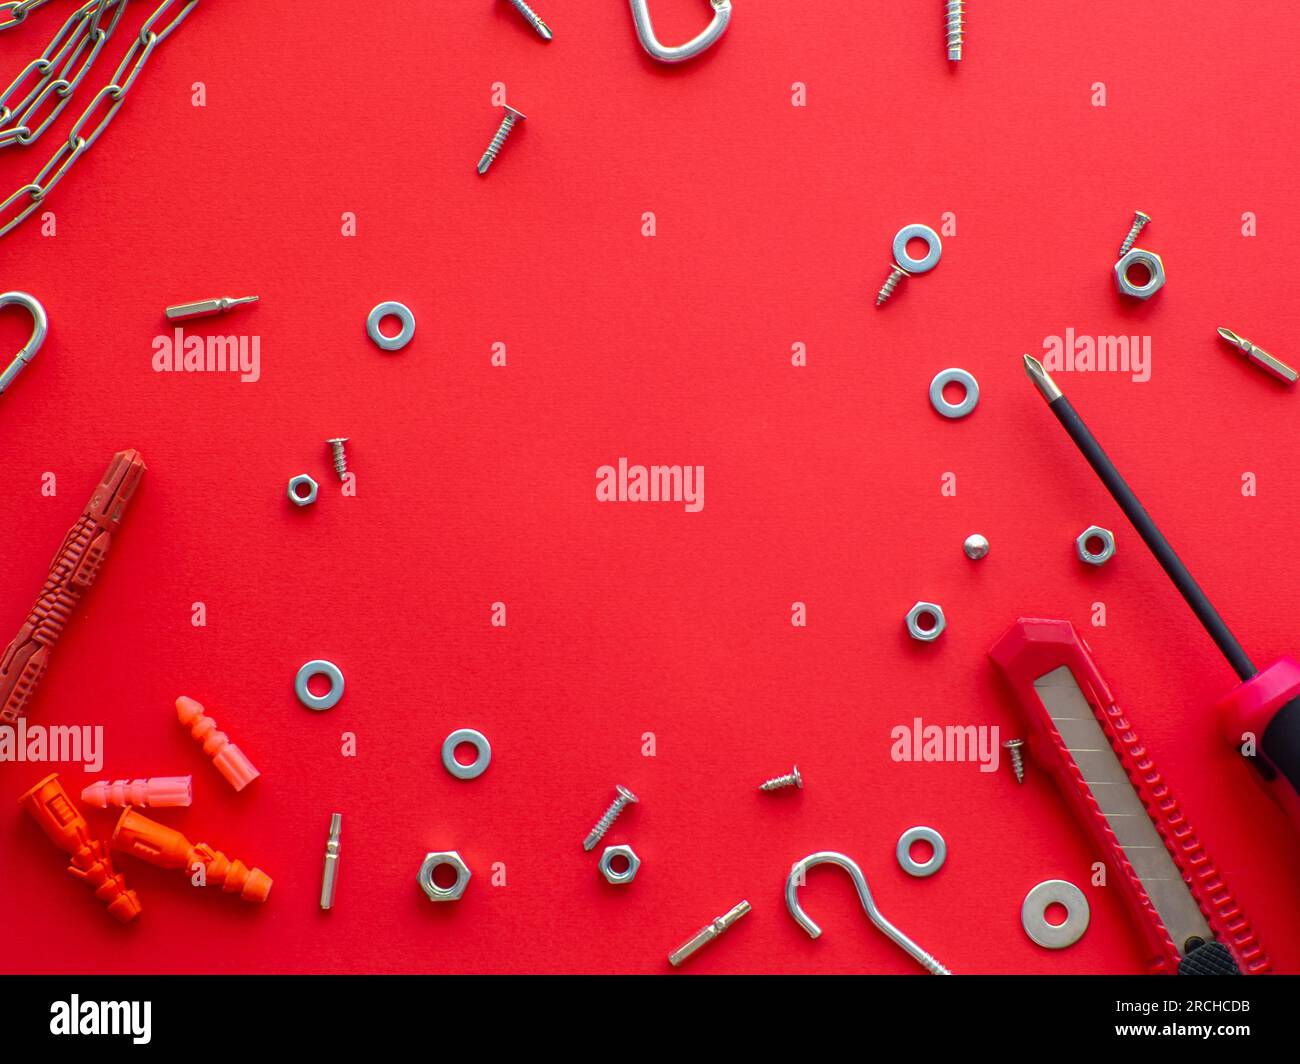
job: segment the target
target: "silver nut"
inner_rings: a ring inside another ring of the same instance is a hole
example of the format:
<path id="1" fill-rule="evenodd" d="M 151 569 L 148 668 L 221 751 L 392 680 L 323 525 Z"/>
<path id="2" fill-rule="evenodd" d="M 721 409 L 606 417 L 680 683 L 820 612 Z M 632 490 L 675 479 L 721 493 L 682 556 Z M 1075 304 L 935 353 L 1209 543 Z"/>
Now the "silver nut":
<path id="1" fill-rule="evenodd" d="M 977 533 L 969 536 L 964 541 L 963 548 L 965 555 L 972 560 L 978 560 L 983 558 L 989 553 L 989 542 L 985 536 Z"/>
<path id="2" fill-rule="evenodd" d="M 930 642 L 936 640 L 946 628 L 946 620 L 940 605 L 919 600 L 909 611 L 906 617 L 906 625 L 910 636 L 917 641 Z"/>
<path id="3" fill-rule="evenodd" d="M 418 877 L 419 885 L 430 901 L 435 902 L 457 901 L 461 898 L 471 877 L 471 872 L 457 851 L 428 852 L 421 866 Z M 444 865 L 450 865 L 456 869 L 456 881 L 450 888 L 443 888 L 434 881 L 434 873 L 437 868 Z"/>
<path id="4" fill-rule="evenodd" d="M 606 846 L 599 860 L 599 868 L 601 873 L 608 882 L 613 885 L 622 885 L 630 883 L 635 877 L 641 861 L 629 845 Z M 627 862 L 627 868 L 621 872 L 615 870 L 612 866 L 613 860 L 619 857 L 625 858 Z"/>
<path id="5" fill-rule="evenodd" d="M 1086 529 L 1076 538 L 1076 547 L 1079 558 L 1090 565 L 1099 566 L 1109 561 L 1115 552 L 1115 540 L 1112 532 L 1099 526 L 1093 525 Z M 1096 551 L 1090 550 L 1089 543 L 1094 540 L 1100 542 L 1102 548 Z"/>
<path id="6" fill-rule="evenodd" d="M 1118 289 L 1121 294 L 1143 300 L 1149 299 L 1153 295 L 1164 285 L 1166 277 L 1161 257 L 1153 253 L 1139 248 L 1132 248 L 1117 261 L 1114 267 Z M 1127 276 L 1133 266 L 1144 266 L 1150 275 L 1145 284 L 1139 285 L 1132 283 Z"/>
<path id="7" fill-rule="evenodd" d="M 288 483 L 287 493 L 291 502 L 300 507 L 306 506 L 315 502 L 318 494 L 318 486 L 316 481 L 308 475 L 303 474 L 293 477 Z M 307 488 L 305 492 L 301 491 L 303 487 Z"/>

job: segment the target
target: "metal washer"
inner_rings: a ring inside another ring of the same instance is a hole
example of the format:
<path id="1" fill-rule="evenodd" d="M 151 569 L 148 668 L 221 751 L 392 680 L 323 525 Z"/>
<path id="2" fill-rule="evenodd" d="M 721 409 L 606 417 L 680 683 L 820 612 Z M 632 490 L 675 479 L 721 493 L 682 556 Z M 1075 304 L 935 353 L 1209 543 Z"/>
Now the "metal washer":
<path id="1" fill-rule="evenodd" d="M 388 301 L 379 304 L 372 309 L 367 319 L 366 328 L 370 339 L 380 348 L 387 351 L 399 350 L 408 344 L 414 336 L 415 328 L 415 318 L 409 308 L 400 302 Z M 380 330 L 379 325 L 384 318 L 391 315 L 398 318 L 402 325 L 401 330 L 394 336 L 386 336 Z"/>
<path id="2" fill-rule="evenodd" d="M 894 238 L 892 249 L 895 263 L 910 274 L 926 273 L 937 265 L 941 257 L 942 247 L 939 235 L 931 227 L 921 224 L 911 224 L 900 229 Z M 916 259 L 908 254 L 907 245 L 912 239 L 921 239 L 927 244 L 928 250 L 923 259 Z"/>
<path id="3" fill-rule="evenodd" d="M 479 731 L 467 728 L 453 731 L 444 742 L 441 753 L 442 762 L 447 771 L 456 778 L 464 780 L 472 780 L 483 774 L 491 763 L 491 747 L 486 737 Z M 464 742 L 476 747 L 477 756 L 470 765 L 461 764 L 455 757 L 456 748 Z"/>
<path id="4" fill-rule="evenodd" d="M 929 390 L 929 398 L 934 409 L 943 416 L 953 419 L 963 418 L 974 410 L 979 400 L 979 386 L 974 376 L 966 370 L 954 367 L 942 371 L 933 378 Z M 965 396 L 961 402 L 954 404 L 947 401 L 943 394 L 945 386 L 950 383 L 960 383 L 965 389 Z"/>
<path id="5" fill-rule="evenodd" d="M 1076 885 L 1062 880 L 1047 880 L 1032 888 L 1023 902 L 1021 916 L 1023 929 L 1029 938 L 1037 944 L 1047 949 L 1063 949 L 1076 943 L 1087 930 L 1090 920 L 1090 909 L 1085 895 Z M 1046 910 L 1053 904 L 1061 904 L 1067 911 L 1067 917 L 1061 925 L 1050 924 L 1046 919 Z"/>
<path id="6" fill-rule="evenodd" d="M 328 660 L 316 659 L 308 662 L 301 667 L 295 679 L 295 692 L 299 700 L 306 708 L 316 711 L 323 711 L 333 708 L 342 698 L 344 691 L 344 678 L 340 669 Z M 313 695 L 308 688 L 309 679 L 317 675 L 325 675 L 330 681 L 331 686 L 328 693 L 322 696 Z"/>
<path id="7" fill-rule="evenodd" d="M 896 849 L 896 855 L 898 862 L 905 872 L 915 877 L 928 877 L 938 871 L 946 861 L 946 843 L 938 831 L 927 826 L 915 826 L 904 832 L 899 838 Z M 931 857 L 925 862 L 917 862 L 911 855 L 911 846 L 917 842 L 928 842 L 933 850 Z"/>

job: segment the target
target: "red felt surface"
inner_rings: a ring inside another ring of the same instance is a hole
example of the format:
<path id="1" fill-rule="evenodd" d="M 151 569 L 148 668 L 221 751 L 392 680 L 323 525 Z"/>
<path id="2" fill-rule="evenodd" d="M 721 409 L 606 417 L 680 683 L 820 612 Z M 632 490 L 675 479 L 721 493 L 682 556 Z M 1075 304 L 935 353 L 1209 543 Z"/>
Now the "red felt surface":
<path id="1" fill-rule="evenodd" d="M 956 972 L 1136 972 L 1141 954 L 1115 892 L 1088 885 L 1093 855 L 1043 775 L 890 761 L 890 728 L 910 721 L 1011 726 L 1010 704 L 984 653 L 1017 614 L 1067 617 L 1086 630 L 1100 662 L 1281 971 L 1300 971 L 1297 834 L 1218 738 L 1209 706 L 1234 678 L 1024 377 L 1019 356 L 1061 333 L 1150 335 L 1152 379 L 1065 372 L 1059 379 L 1259 663 L 1300 648 L 1296 394 L 1270 381 L 1215 338 L 1221 324 L 1297 361 L 1295 100 L 1300 82 L 1290 6 L 1278 0 L 1170 11 L 1167 5 L 970 3 L 966 61 L 949 68 L 938 0 L 839 6 L 739 0 L 728 34 L 705 58 L 668 70 L 641 54 L 625 2 L 537 3 L 557 37 L 545 46 L 503 0 L 298 4 L 205 3 L 152 58 L 114 124 L 50 197 L 57 236 L 31 221 L 3 241 L 4 287 L 33 291 L 48 307 L 52 332 L 36 363 L 0 401 L 0 612 L 8 639 L 38 590 L 47 561 L 115 449 L 138 446 L 150 471 L 100 581 L 58 648 L 30 721 L 105 726 L 105 778 L 193 773 L 195 805 L 158 816 L 275 877 L 266 907 L 189 889 L 181 875 L 122 860 L 146 910 L 136 927 L 116 927 L 16 806 L 0 817 L 0 967 L 9 972 L 663 971 L 668 950 L 743 897 L 755 911 L 690 963 L 692 971 L 919 972 L 864 919 L 845 875 L 818 868 L 802 896 L 826 934 L 814 943 L 786 915 L 781 890 L 791 861 L 825 848 L 859 860 L 883 912 Z M 195 329 L 260 336 L 262 380 L 152 372 L 152 343 L 170 301 L 255 292 L 263 303 Z M 620 457 L 705 466 L 705 508 L 597 503 L 595 469 Z M 1092 928 L 1067 952 L 1041 951 L 1020 932 L 1019 904 L 1033 883 L 1058 876 L 1086 887 Z M 181 693 L 200 699 L 263 773 L 244 794 L 231 791 L 173 718 Z M 633 843 L 644 862 L 630 889 L 607 888 L 579 844 L 619 782 L 642 796 L 608 837 Z M 897 228 L 956 215 L 939 267 L 873 308 Z M 1155 218 L 1140 243 L 1163 255 L 1170 282 L 1145 305 L 1118 298 L 1109 269 L 1134 207 Z M 37 146 L 0 152 L 5 192 L 28 180 L 113 65 L 150 4 L 135 5 L 74 106 Z M 475 872 L 459 905 L 430 906 L 413 881 L 424 851 L 455 847 Z M 441 738 L 462 725 L 485 731 L 495 752 L 487 775 L 461 784 L 437 764 Z M 894 863 L 894 840 L 914 823 L 942 830 L 950 858 L 934 878 L 912 881 Z M 956 364 L 978 375 L 983 397 L 968 420 L 939 419 L 925 397 L 933 373 Z M 315 656 L 341 665 L 348 692 L 335 710 L 313 715 L 293 698 L 294 671 Z M 406 301 L 419 319 L 414 343 L 390 356 L 364 338 L 365 313 L 383 298 Z M 0 38 L 5 71 L 36 55 L 69 5 L 52 4 Z M 495 128 L 494 82 L 529 116 L 485 179 L 472 168 Z M 337 909 L 316 908 L 330 812 L 345 817 Z M 934 646 L 909 642 L 901 618 L 918 597 L 943 603 L 950 627 Z M 703 0 L 655 0 L 660 36 L 684 40 L 708 21 Z M 1117 530 L 1119 554 L 1100 570 L 1078 563 L 1072 538 L 1094 521 Z M 322 440 L 347 434 L 358 496 L 341 497 Z M 287 505 L 285 481 L 306 471 L 323 485 L 314 508 Z M 764 797 L 755 785 L 798 761 L 806 790 Z M 0 765 L 11 802 L 46 766 Z M 961 539 L 978 529 L 994 546 L 978 566 L 962 557 Z M 27 323 L 0 312 L 0 350 L 16 350 Z M 1107 627 L 1089 628 L 1093 602 L 1106 603 Z M 494 601 L 507 603 L 507 628 L 489 624 Z M 793 602 L 807 603 L 808 627 L 790 625 Z M 807 107 L 791 107 L 792 83 L 807 83 Z"/>

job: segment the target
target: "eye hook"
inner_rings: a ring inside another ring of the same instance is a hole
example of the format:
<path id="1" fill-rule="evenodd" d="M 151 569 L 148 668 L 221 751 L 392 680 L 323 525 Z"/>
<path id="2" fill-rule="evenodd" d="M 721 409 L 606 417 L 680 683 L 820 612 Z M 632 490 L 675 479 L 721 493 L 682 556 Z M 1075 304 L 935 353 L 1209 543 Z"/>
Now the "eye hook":
<path id="1" fill-rule="evenodd" d="M 0 374 L 0 395 L 6 390 L 36 354 L 42 345 L 46 336 L 48 324 L 45 310 L 41 303 L 29 294 L 18 291 L 11 291 L 0 294 L 0 307 L 13 304 L 23 306 L 31 314 L 33 321 L 33 331 L 27 343 L 19 350 L 10 363 Z"/>
<path id="2" fill-rule="evenodd" d="M 643 47 L 654 59 L 666 63 L 674 63 L 687 60 L 706 50 L 719 39 L 729 24 L 732 11 L 731 0 L 709 0 L 715 11 L 710 25 L 693 39 L 679 46 L 671 47 L 662 45 L 655 36 L 647 6 L 647 0 L 630 0 L 637 35 Z"/>
<path id="3" fill-rule="evenodd" d="M 859 866 L 849 857 L 835 851 L 820 851 L 802 859 L 793 866 L 786 882 L 785 892 L 787 908 L 797 923 L 814 939 L 820 936 L 821 928 L 799 907 L 798 888 L 805 881 L 807 869 L 820 864 L 834 864 L 844 869 L 852 879 L 863 907 L 873 924 L 933 975 L 951 975 L 950 971 L 889 922 L 880 912 L 873 900 L 865 877 Z"/>

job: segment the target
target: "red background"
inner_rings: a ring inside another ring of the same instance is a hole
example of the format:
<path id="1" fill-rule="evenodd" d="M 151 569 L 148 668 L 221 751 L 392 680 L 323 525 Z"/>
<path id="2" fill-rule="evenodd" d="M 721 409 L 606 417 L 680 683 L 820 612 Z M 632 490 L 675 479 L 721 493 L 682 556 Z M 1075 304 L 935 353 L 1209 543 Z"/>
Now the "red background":
<path id="1" fill-rule="evenodd" d="M 30 722 L 105 725 L 105 778 L 193 773 L 195 804 L 158 817 L 269 872 L 277 885 L 264 908 L 188 889 L 181 875 L 121 860 L 146 909 L 137 926 L 114 926 L 16 806 L 0 819 L 0 910 L 10 914 L 0 959 L 4 971 L 665 971 L 668 950 L 743 897 L 755 912 L 690 963 L 691 971 L 920 971 L 865 921 L 845 875 L 815 870 L 802 898 L 827 934 L 813 943 L 783 910 L 788 866 L 815 849 L 840 849 L 862 863 L 882 911 L 956 972 L 1137 972 L 1141 953 L 1115 892 L 1087 886 L 1091 853 L 1042 774 L 890 761 L 890 728 L 911 721 L 1012 726 L 1011 707 L 984 654 L 1017 614 L 1064 616 L 1078 623 L 1281 971 L 1300 971 L 1297 835 L 1218 738 L 1209 706 L 1234 678 L 1024 377 L 1019 355 L 1064 332 L 1151 335 L 1153 377 L 1061 373 L 1060 380 L 1258 662 L 1300 649 L 1295 396 L 1216 339 L 1221 324 L 1297 361 L 1294 104 L 1300 85 L 1291 5 L 970 4 L 966 61 L 948 66 L 939 0 L 849 6 L 739 0 L 728 34 L 703 59 L 664 69 L 640 52 L 626 3 L 537 0 L 557 39 L 546 46 L 505 2 L 204 3 L 151 60 L 113 126 L 50 197 L 57 237 L 30 221 L 3 241 L 4 287 L 30 290 L 47 305 L 52 332 L 38 359 L 0 403 L 0 606 L 8 638 L 36 594 L 48 560 L 116 448 L 139 447 L 150 470 L 104 574 L 56 652 Z M 262 381 L 150 370 L 168 302 L 255 292 L 263 302 L 194 329 L 261 336 Z M 595 468 L 618 459 L 705 465 L 705 509 L 596 503 Z M 1049 876 L 1086 886 L 1093 925 L 1071 950 L 1040 951 L 1018 926 L 1023 894 Z M 220 779 L 173 717 L 180 693 L 200 699 L 264 774 L 241 795 Z M 645 864 L 630 889 L 608 888 L 579 844 L 619 782 L 642 796 L 608 837 L 633 843 Z M 956 214 L 940 266 L 874 309 L 894 231 Z M 73 106 L 37 146 L 0 152 L 5 191 L 29 179 L 112 68 L 150 4 L 134 5 Z M 1170 282 L 1147 304 L 1118 297 L 1110 267 L 1135 207 L 1155 218 L 1139 243 L 1163 255 Z M 459 905 L 428 905 L 413 881 L 424 851 L 455 847 L 475 872 Z M 892 857 L 900 831 L 923 822 L 947 836 L 949 863 L 931 880 L 908 879 Z M 465 725 L 490 736 L 495 760 L 477 782 L 453 781 L 437 762 L 443 736 Z M 925 399 L 933 373 L 956 364 L 978 375 L 983 398 L 968 420 L 941 420 Z M 330 713 L 308 713 L 291 693 L 295 669 L 317 656 L 343 667 L 348 693 Z M 406 301 L 419 319 L 414 343 L 390 356 L 364 338 L 365 313 L 384 298 Z M 0 39 L 5 71 L 36 56 L 70 6 L 54 3 Z M 473 169 L 497 122 L 493 82 L 528 116 L 486 179 Z M 654 0 L 660 37 L 685 40 L 711 15 L 703 0 Z M 345 817 L 337 909 L 316 907 L 330 812 Z M 950 628 L 933 646 L 909 642 L 901 618 L 919 597 L 943 604 Z M 1119 554 L 1100 570 L 1079 564 L 1072 539 L 1094 521 L 1117 530 Z M 347 434 L 358 497 L 341 497 L 322 440 Z M 285 481 L 306 471 L 323 485 L 315 507 L 288 506 Z M 798 761 L 806 790 L 764 797 L 755 786 Z M 0 350 L 16 350 L 29 326 L 12 308 L 0 315 Z M 47 769 L 3 765 L 10 802 Z M 978 566 L 961 556 L 961 539 L 978 529 L 993 548 Z M 508 603 L 508 628 L 489 625 L 495 600 Z M 808 603 L 808 627 L 791 627 L 792 602 Z M 342 732 L 356 732 L 359 756 L 340 757 Z M 1106 628 L 1087 627 L 1095 601 L 1108 606 Z M 342 212 L 357 212 L 358 236 L 340 236 Z M 508 345 L 508 368 L 489 365 L 494 342 Z M 58 497 L 40 496 L 43 472 L 57 473 Z M 943 472 L 957 473 L 957 497 L 940 497 Z M 193 602 L 207 603 L 208 627 L 191 627 Z M 1240 494 L 1242 472 L 1258 475 L 1258 497 Z M 807 83 L 807 107 L 791 107 L 792 83 Z"/>

